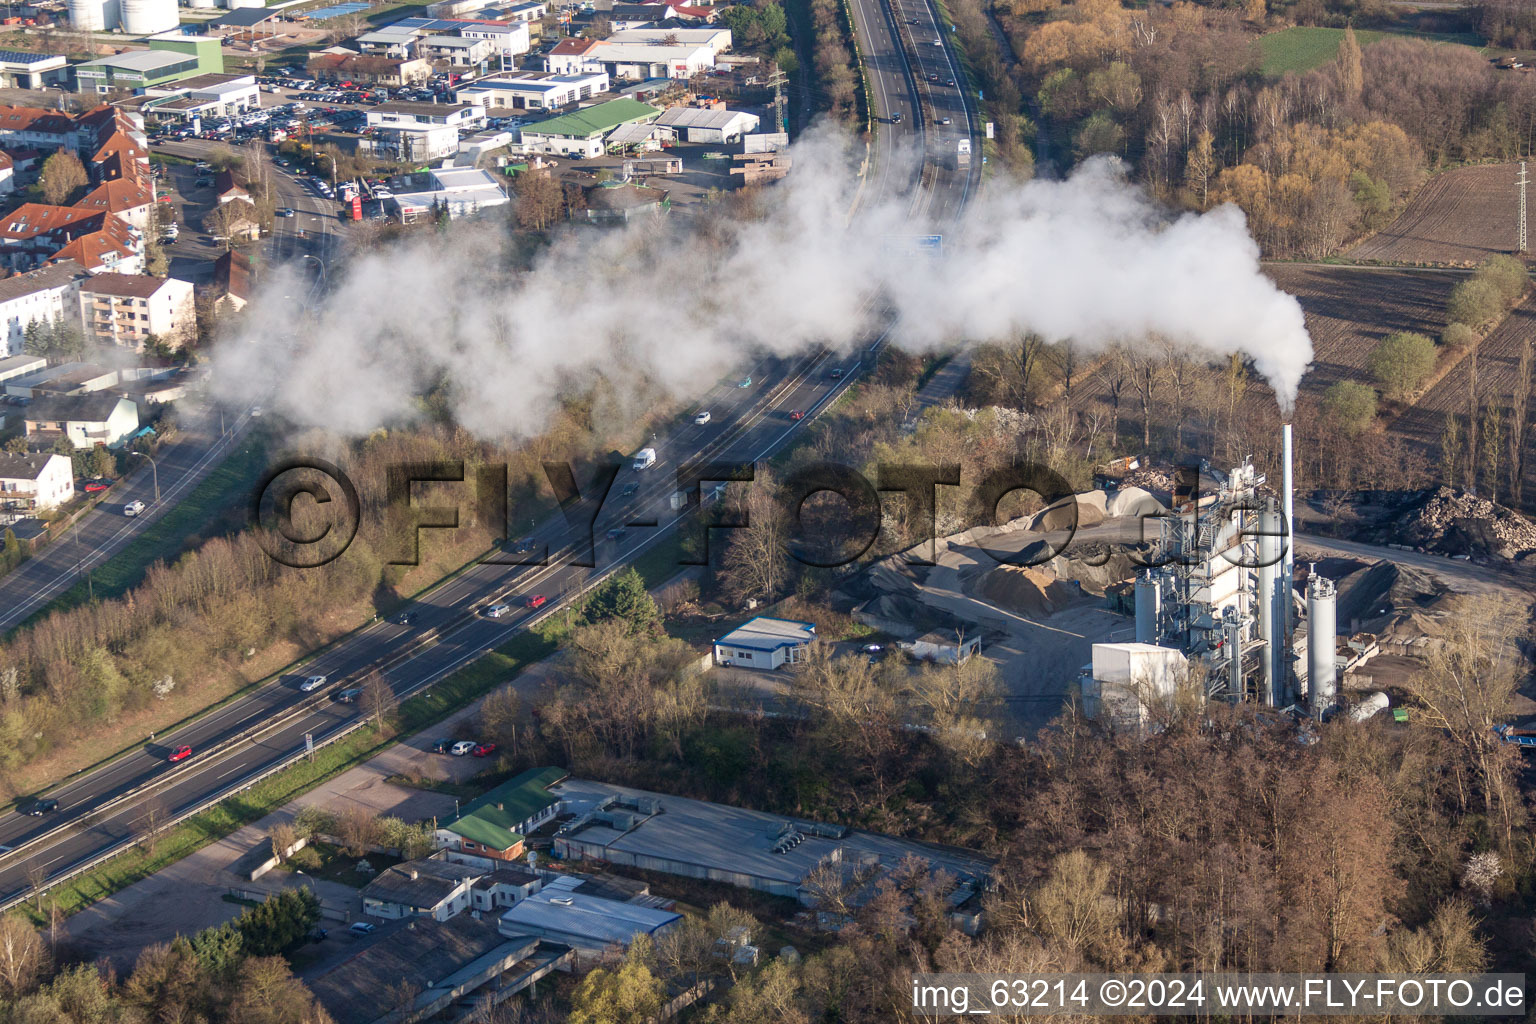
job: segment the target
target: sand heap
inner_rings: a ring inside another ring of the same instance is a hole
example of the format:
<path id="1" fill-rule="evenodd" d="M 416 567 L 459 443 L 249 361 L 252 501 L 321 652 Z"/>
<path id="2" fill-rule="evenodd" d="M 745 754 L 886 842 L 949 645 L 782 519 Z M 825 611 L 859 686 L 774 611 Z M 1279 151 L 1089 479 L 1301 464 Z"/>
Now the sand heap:
<path id="1" fill-rule="evenodd" d="M 1074 582 L 1062 581 L 1051 572 L 1035 567 L 1019 567 L 1000 565 L 979 576 L 974 587 L 974 594 L 1004 609 L 1029 618 L 1045 617 L 1084 599 L 1083 590 Z"/>

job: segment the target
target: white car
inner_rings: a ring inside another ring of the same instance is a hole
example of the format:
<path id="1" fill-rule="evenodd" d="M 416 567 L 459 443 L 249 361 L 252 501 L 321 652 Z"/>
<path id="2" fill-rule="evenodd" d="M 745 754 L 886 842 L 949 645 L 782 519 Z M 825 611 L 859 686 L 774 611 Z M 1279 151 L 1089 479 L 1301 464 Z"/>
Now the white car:
<path id="1" fill-rule="evenodd" d="M 312 692 L 325 684 L 327 680 L 327 675 L 320 674 L 306 677 L 299 687 L 301 692 Z"/>
<path id="2" fill-rule="evenodd" d="M 695 415 L 693 422 L 697 425 L 702 426 L 708 424 L 711 420 L 711 412 L 707 411 L 702 411 Z"/>
<path id="3" fill-rule="evenodd" d="M 467 755 L 473 751 L 476 745 L 475 741 L 460 741 L 453 744 L 449 752 L 454 756 L 463 756 Z"/>
<path id="4" fill-rule="evenodd" d="M 253 405 L 250 410 L 250 415 L 254 418 L 260 418 L 263 414 L 263 410 L 262 406 L 258 404 L 259 405 Z"/>
<path id="5" fill-rule="evenodd" d="M 126 504 L 123 510 L 123 514 L 128 517 L 133 517 L 142 513 L 146 507 L 144 502 L 140 500 L 135 500 Z"/>

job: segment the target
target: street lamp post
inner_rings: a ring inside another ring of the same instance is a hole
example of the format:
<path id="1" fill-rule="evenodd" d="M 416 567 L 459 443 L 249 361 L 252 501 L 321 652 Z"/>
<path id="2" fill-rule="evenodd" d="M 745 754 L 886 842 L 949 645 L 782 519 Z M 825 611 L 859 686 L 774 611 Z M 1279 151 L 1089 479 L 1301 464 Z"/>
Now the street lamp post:
<path id="1" fill-rule="evenodd" d="M 145 458 L 151 464 L 154 484 L 155 501 L 158 503 L 160 499 L 160 489 L 158 483 L 158 471 L 156 460 L 151 456 L 144 452 L 137 451 L 130 453 L 133 456 Z"/>

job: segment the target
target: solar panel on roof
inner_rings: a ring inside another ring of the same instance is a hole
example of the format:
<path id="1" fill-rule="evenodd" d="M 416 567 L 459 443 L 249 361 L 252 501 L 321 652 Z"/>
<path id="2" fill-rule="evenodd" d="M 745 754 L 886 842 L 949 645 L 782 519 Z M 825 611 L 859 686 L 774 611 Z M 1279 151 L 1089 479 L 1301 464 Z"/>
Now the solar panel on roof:
<path id="1" fill-rule="evenodd" d="M 54 55 L 29 52 L 25 51 L 0 50 L 0 61 L 25 64 L 36 63 L 54 59 Z"/>

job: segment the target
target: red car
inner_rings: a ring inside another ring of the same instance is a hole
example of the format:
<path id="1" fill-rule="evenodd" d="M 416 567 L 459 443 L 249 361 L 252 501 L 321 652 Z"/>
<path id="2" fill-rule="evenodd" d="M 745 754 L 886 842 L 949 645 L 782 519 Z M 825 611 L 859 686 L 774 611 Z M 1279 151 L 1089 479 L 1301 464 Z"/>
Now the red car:
<path id="1" fill-rule="evenodd" d="M 804 412 L 800 410 L 795 410 L 790 413 L 789 418 L 795 421 L 801 420 L 804 416 Z"/>
<path id="2" fill-rule="evenodd" d="M 111 485 L 109 481 L 101 480 L 90 480 L 85 483 L 84 488 L 85 492 L 90 493 L 95 493 L 107 490 Z"/>
<path id="3" fill-rule="evenodd" d="M 482 743 L 475 746 L 472 752 L 473 756 L 482 758 L 489 756 L 495 752 L 497 748 L 496 743 Z"/>
<path id="4" fill-rule="evenodd" d="M 526 604 L 528 608 L 533 609 L 539 608 L 545 604 L 547 599 L 544 595 L 535 594 L 530 596 L 526 600 Z"/>
<path id="5" fill-rule="evenodd" d="M 188 745 L 181 745 L 173 750 L 168 756 L 168 761 L 172 763 L 180 762 L 191 756 L 192 752 L 192 748 Z"/>

